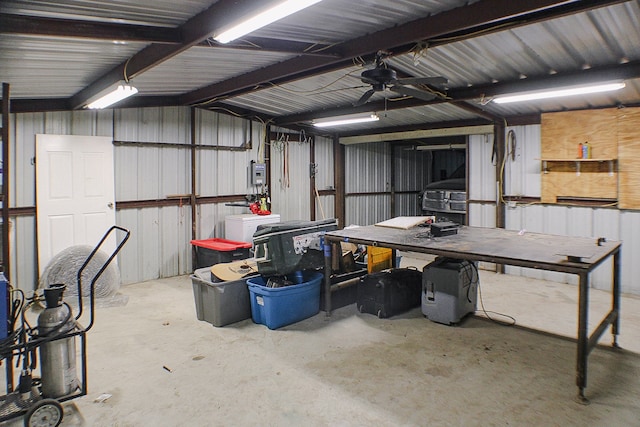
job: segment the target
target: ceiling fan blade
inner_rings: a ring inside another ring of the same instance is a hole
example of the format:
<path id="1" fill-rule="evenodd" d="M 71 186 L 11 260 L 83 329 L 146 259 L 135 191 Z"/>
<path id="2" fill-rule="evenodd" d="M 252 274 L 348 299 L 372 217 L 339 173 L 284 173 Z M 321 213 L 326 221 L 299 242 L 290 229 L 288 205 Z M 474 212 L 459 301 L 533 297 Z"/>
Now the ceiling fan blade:
<path id="1" fill-rule="evenodd" d="M 443 77 L 437 76 L 439 77 L 427 77 L 405 78 L 397 79 L 396 82 L 397 84 L 406 85 L 417 85 L 424 84 L 435 85 L 437 86 L 446 84 L 449 81 Z"/>
<path id="2" fill-rule="evenodd" d="M 432 93 L 412 88 L 403 86 L 394 86 L 389 88 L 390 90 L 401 94 L 406 96 L 410 96 L 425 101 L 430 101 L 437 97 Z"/>
<path id="3" fill-rule="evenodd" d="M 360 99 L 353 105 L 356 106 L 360 106 L 366 103 L 371 97 L 375 92 L 375 90 L 374 89 L 370 89 L 362 95 Z"/>

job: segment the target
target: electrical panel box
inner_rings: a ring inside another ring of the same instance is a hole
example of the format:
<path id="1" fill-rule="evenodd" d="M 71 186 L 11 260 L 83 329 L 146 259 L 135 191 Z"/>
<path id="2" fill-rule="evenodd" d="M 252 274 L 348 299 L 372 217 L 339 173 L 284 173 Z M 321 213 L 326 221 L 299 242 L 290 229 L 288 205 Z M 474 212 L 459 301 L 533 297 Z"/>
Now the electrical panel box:
<path id="1" fill-rule="evenodd" d="M 262 185 L 266 183 L 266 164 L 264 163 L 251 162 L 251 185 Z"/>

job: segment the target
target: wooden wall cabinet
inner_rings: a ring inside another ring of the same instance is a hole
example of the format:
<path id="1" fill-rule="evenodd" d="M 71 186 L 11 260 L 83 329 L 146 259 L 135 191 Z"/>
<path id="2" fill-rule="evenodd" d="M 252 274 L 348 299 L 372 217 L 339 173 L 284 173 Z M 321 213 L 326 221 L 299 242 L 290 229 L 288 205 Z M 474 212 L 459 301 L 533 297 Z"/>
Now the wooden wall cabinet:
<path id="1" fill-rule="evenodd" d="M 564 198 L 618 202 L 619 207 L 625 209 L 640 209 L 640 108 L 612 108 L 610 109 L 575 111 L 543 114 L 541 124 L 541 202 L 546 203 L 556 203 Z M 587 142 L 591 145 L 591 159 L 581 159 L 579 155 L 579 144 Z"/>

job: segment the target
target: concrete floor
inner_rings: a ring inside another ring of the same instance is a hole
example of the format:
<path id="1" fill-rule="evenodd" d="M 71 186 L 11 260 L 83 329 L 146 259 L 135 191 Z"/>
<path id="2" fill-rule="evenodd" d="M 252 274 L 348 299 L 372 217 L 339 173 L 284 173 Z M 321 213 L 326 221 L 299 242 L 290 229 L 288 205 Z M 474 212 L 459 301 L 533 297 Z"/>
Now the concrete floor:
<path id="1" fill-rule="evenodd" d="M 357 312 L 354 304 L 338 309 L 328 319 L 323 311 L 310 319 L 273 331 L 248 319 L 219 329 L 196 319 L 191 282 L 188 276 L 152 281 L 121 287 L 120 294 L 128 303 L 98 308 L 96 323 L 88 337 L 89 394 L 66 403 L 64 426 L 407 426 L 640 426 L 640 298 L 624 296 L 622 304 L 621 351 L 599 346 L 589 357 L 587 397 L 592 401 L 589 407 L 576 403 L 575 369 L 576 345 L 570 338 L 576 334 L 577 294 L 574 286 L 482 272 L 481 293 L 485 309 L 516 317 L 518 327 L 503 326 L 484 319 L 481 311 L 454 327 L 437 324 L 424 318 L 419 308 L 387 320 Z M 592 324 L 598 323 L 610 305 L 610 294 L 595 290 L 591 292 Z M 608 331 L 600 342 L 608 346 L 611 341 Z M 21 425 L 22 421 L 14 420 L 6 425 Z M 552 333 L 534 332 L 531 327 Z"/>

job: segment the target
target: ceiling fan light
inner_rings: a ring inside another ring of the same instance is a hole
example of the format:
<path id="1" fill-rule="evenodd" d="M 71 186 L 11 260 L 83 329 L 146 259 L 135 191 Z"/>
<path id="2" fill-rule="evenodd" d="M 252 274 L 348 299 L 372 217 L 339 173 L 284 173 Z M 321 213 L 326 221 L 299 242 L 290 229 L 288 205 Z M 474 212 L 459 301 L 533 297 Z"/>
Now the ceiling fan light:
<path id="1" fill-rule="evenodd" d="M 375 113 L 366 113 L 368 114 L 354 115 L 349 115 L 343 116 L 318 119 L 313 119 L 313 125 L 320 128 L 325 127 L 329 127 L 361 123 L 371 122 L 379 120 L 379 116 Z"/>
<path id="2" fill-rule="evenodd" d="M 251 16 L 239 23 L 229 28 L 214 36 L 215 40 L 223 44 L 227 43 L 254 31 L 308 7 L 321 1 L 322 0 L 288 0 L 280 2 L 271 8 L 257 13 Z"/>
<path id="3" fill-rule="evenodd" d="M 623 82 L 611 82 L 607 83 L 584 85 L 567 87 L 558 89 L 546 90 L 527 92 L 511 95 L 499 96 L 493 99 L 493 102 L 500 104 L 507 103 L 528 101 L 570 96 L 582 95 L 617 90 L 624 88 L 626 84 Z"/>

